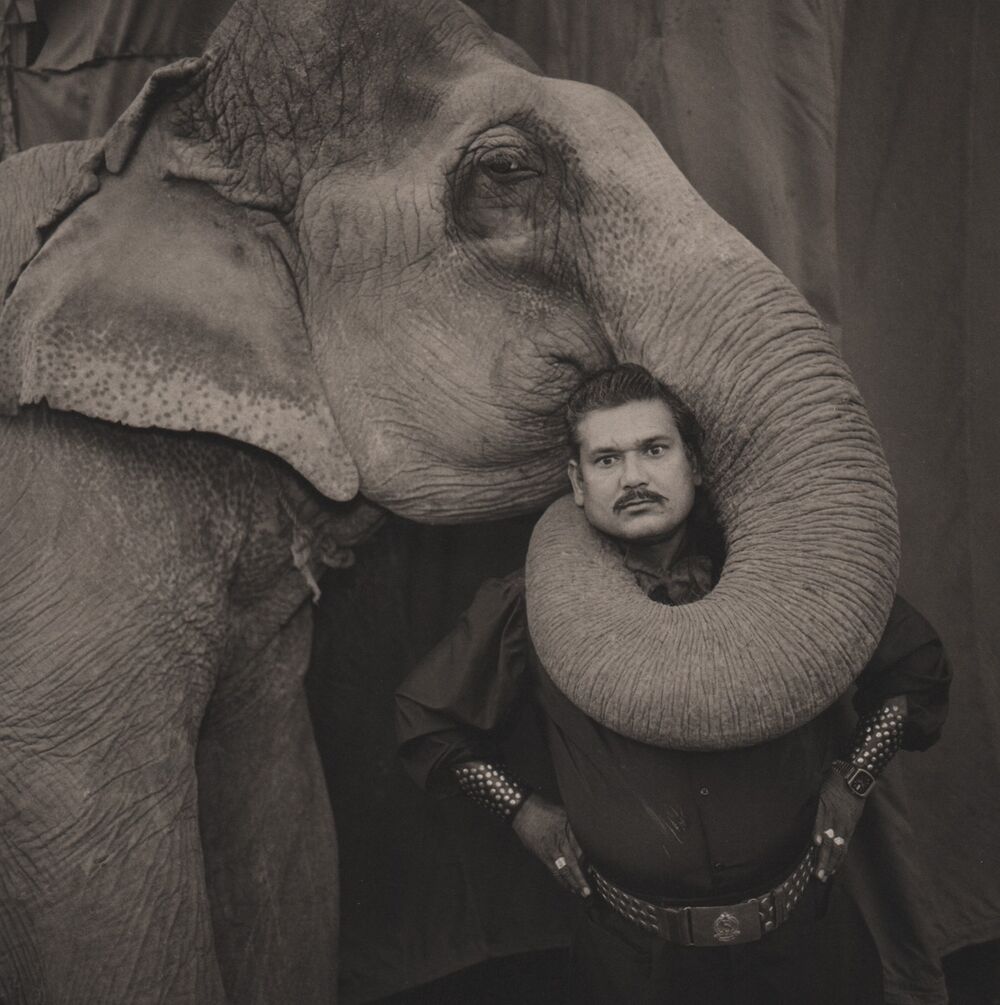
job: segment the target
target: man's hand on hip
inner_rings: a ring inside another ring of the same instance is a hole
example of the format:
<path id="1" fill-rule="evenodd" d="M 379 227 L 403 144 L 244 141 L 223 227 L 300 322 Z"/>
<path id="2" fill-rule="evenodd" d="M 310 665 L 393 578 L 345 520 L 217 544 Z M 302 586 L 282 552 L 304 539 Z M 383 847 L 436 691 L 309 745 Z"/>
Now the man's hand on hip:
<path id="1" fill-rule="evenodd" d="M 559 882 L 572 892 L 585 897 L 590 896 L 591 892 L 582 870 L 582 851 L 574 836 L 564 809 L 533 792 L 524 802 L 513 818 L 512 827 L 525 847 L 542 862 Z"/>
<path id="2" fill-rule="evenodd" d="M 818 810 L 813 830 L 813 839 L 819 850 L 814 874 L 824 883 L 840 866 L 845 858 L 848 846 L 865 805 L 865 799 L 850 791 L 843 777 L 831 768 L 824 779 L 820 794 Z"/>

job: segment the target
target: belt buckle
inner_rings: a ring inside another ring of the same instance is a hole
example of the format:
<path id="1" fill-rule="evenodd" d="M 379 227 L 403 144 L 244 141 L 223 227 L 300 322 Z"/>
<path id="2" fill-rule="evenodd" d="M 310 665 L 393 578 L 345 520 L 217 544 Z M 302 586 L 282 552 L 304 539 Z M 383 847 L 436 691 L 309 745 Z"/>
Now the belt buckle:
<path id="1" fill-rule="evenodd" d="M 695 946 L 707 947 L 737 944 L 759 940 L 762 936 L 762 929 L 759 908 L 755 899 L 737 905 L 717 906 L 696 906 L 687 908 L 691 934 L 691 944 Z"/>

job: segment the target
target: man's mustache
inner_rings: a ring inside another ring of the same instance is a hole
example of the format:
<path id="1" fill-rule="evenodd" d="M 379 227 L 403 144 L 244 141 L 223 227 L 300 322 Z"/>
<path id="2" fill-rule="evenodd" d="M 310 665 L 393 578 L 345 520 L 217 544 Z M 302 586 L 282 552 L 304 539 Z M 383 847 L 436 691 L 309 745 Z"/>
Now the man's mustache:
<path id="1" fill-rule="evenodd" d="M 644 501 L 665 501 L 664 497 L 657 493 L 648 490 L 638 489 L 634 489 L 627 492 L 618 499 L 614 504 L 614 512 L 618 513 L 625 507 L 635 502 Z"/>

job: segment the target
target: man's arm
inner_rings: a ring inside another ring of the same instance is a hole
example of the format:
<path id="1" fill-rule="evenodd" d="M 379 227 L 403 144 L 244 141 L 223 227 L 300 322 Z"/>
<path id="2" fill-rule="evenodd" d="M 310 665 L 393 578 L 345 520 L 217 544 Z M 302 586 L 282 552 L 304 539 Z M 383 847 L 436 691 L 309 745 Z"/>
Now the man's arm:
<path id="1" fill-rule="evenodd" d="M 939 638 L 923 617 L 903 599 L 897 596 L 881 641 L 858 680 L 854 702 L 859 718 L 850 749 L 844 758 L 836 759 L 822 787 L 813 840 L 820 847 L 815 873 L 823 881 L 840 866 L 870 791 L 899 749 L 925 749 L 937 741 L 946 715 L 951 672 Z"/>
<path id="2" fill-rule="evenodd" d="M 456 625 L 407 676 L 395 693 L 395 717 L 399 753 L 404 767 L 417 784 L 435 796 L 448 796 L 461 790 L 452 768 L 460 763 L 498 760 L 494 736 L 524 695 L 528 648 L 526 624 L 523 614 L 523 579 L 518 573 L 505 578 L 486 581 Z"/>
<path id="3" fill-rule="evenodd" d="M 908 711 L 908 700 L 906 694 L 888 699 L 875 713 L 859 718 L 851 748 L 846 758 L 834 761 L 823 783 L 814 830 L 814 842 L 819 848 L 815 870 L 816 876 L 823 882 L 838 869 L 846 855 L 847 847 L 863 811 L 865 800 L 882 772 L 899 748 Z"/>
<path id="4" fill-rule="evenodd" d="M 524 846 L 540 859 L 563 886 L 586 897 L 590 892 L 582 872 L 580 850 L 563 809 L 520 784 L 505 767 L 493 736 L 525 695 L 529 644 L 523 598 L 523 577 L 517 573 L 502 580 L 487 580 L 457 625 L 407 677 L 396 693 L 396 722 L 400 756 L 411 778 L 433 795 L 444 796 L 460 792 L 491 813 L 509 822 Z"/>

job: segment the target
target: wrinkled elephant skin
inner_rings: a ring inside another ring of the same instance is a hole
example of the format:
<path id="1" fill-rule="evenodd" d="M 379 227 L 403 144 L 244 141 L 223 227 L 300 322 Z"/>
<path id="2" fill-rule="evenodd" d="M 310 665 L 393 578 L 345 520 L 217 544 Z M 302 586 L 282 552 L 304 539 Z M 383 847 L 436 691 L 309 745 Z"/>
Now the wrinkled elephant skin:
<path id="1" fill-rule="evenodd" d="M 866 660 L 890 606 L 898 554 L 893 492 L 877 440 L 842 361 L 813 313 L 776 269 L 702 204 L 637 115 L 600 89 L 538 77 L 523 56 L 457 3 L 433 0 L 239 2 L 211 39 L 205 55 L 161 69 L 102 141 L 40 148 L 0 165 L 5 224 L 0 250 L 5 299 L 0 325 L 0 442 L 6 478 L 0 490 L 0 674 L 5 872 L 0 881 L 0 997 L 13 1001 L 331 1002 L 336 997 L 336 844 L 302 699 L 315 576 L 367 533 L 382 508 L 426 522 L 475 521 L 531 511 L 563 488 L 562 402 L 581 376 L 620 358 L 645 363 L 687 397 L 707 431 L 708 485 L 727 535 L 729 555 L 718 590 L 682 614 L 628 624 L 630 675 L 608 676 L 587 633 L 622 602 L 595 553 L 580 555 L 581 597 L 545 585 L 547 607 L 530 609 L 541 652 L 569 697 L 602 721 L 649 742 L 695 747 L 755 740 L 803 722 Z M 531 560 L 536 573 L 565 559 L 556 509 Z M 748 700 L 734 658 L 776 686 Z M 677 686 L 669 667 L 697 668 Z"/>

